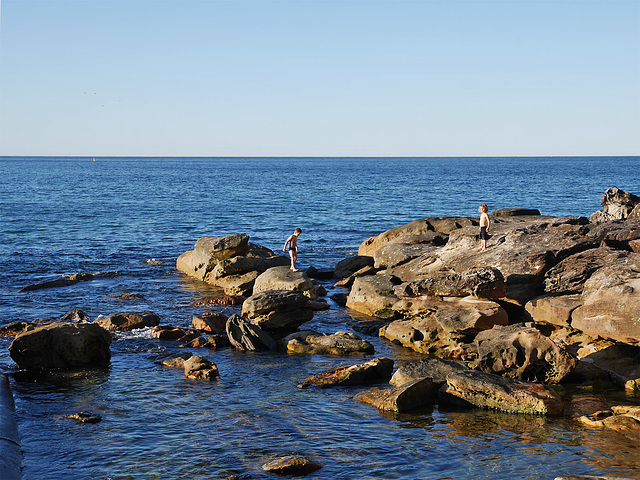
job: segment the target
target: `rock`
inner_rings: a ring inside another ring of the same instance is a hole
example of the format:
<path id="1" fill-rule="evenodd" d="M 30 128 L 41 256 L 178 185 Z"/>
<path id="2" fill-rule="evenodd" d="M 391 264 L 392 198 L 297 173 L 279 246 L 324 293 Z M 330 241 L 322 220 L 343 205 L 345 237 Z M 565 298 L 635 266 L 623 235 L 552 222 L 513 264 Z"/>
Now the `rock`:
<path id="1" fill-rule="evenodd" d="M 253 291 L 254 295 L 262 292 L 283 290 L 301 293 L 311 299 L 315 299 L 321 294 L 323 290 L 317 282 L 307 277 L 305 273 L 301 271 L 293 271 L 288 267 L 274 267 L 267 270 L 256 278 Z"/>
<path id="2" fill-rule="evenodd" d="M 20 368 L 33 370 L 66 369 L 89 366 L 103 367 L 109 364 L 111 356 L 110 348 L 111 336 L 109 332 L 96 324 L 75 324 L 63 321 L 59 321 L 48 325 L 41 326 L 17 335 L 9 347 L 10 355 Z"/>
<path id="3" fill-rule="evenodd" d="M 145 260 L 145 262 L 147 265 L 156 266 L 160 266 L 164 264 L 164 262 L 160 260 L 153 258 Z"/>
<path id="4" fill-rule="evenodd" d="M 61 318 L 61 320 L 78 323 L 79 322 L 85 322 L 89 319 L 87 315 L 84 311 L 77 309 L 68 312 L 64 314 Z"/>
<path id="5" fill-rule="evenodd" d="M 446 381 L 446 377 L 451 373 L 463 370 L 468 370 L 468 367 L 463 363 L 459 361 L 434 358 L 422 358 L 416 360 L 410 361 L 400 366 L 393 375 L 390 381 L 390 384 L 397 387 L 420 378 L 426 377 L 431 378 L 435 387 L 440 388 Z"/>
<path id="6" fill-rule="evenodd" d="M 544 288 L 546 292 L 555 293 L 581 293 L 585 282 L 594 272 L 603 267 L 609 265 L 627 257 L 630 253 L 620 250 L 616 250 L 606 247 L 603 247 L 589 250 L 572 255 L 563 260 L 544 274 Z"/>
<path id="7" fill-rule="evenodd" d="M 386 310 L 391 308 L 398 300 L 394 292 L 394 288 L 399 282 L 395 277 L 384 275 L 371 275 L 356 278 L 346 303 L 347 308 L 372 316 L 380 316 Z"/>
<path id="8" fill-rule="evenodd" d="M 582 297 L 578 294 L 563 295 L 553 294 L 548 294 L 536 298 L 528 302 L 525 306 L 526 311 L 528 312 L 536 324 L 544 324 L 555 325 L 561 327 L 570 327 L 572 320 L 572 312 L 582 305 Z"/>
<path id="9" fill-rule="evenodd" d="M 158 339 L 163 340 L 171 340 L 178 341 L 183 339 L 195 333 L 191 330 L 185 329 L 167 325 L 159 325 L 151 329 L 151 336 Z"/>
<path id="10" fill-rule="evenodd" d="M 355 272 L 349 276 L 340 280 L 333 285 L 339 287 L 351 288 L 355 280 L 355 278 L 365 276 L 372 275 L 376 275 L 376 269 L 371 266 L 366 266 Z"/>
<path id="11" fill-rule="evenodd" d="M 336 264 L 333 275 L 335 279 L 341 279 L 346 278 L 352 275 L 356 272 L 366 267 L 373 267 L 374 263 L 374 259 L 370 256 L 362 256 L 358 256 L 345 258 Z"/>
<path id="12" fill-rule="evenodd" d="M 249 296 L 252 294 L 255 282 L 259 275 L 259 271 L 251 271 L 243 274 L 225 276 L 217 279 L 216 281 L 216 285 L 222 288 L 225 294 L 228 295 Z"/>
<path id="13" fill-rule="evenodd" d="M 108 295 L 109 299 L 110 298 L 127 301 L 139 301 L 144 299 L 144 296 L 140 294 L 130 293 L 124 293 L 126 294 Z"/>
<path id="14" fill-rule="evenodd" d="M 27 322 L 20 321 L 18 322 L 14 322 L 0 327 L 0 337 L 12 337 L 17 335 L 25 331 L 30 328 L 34 327 Z"/>
<path id="15" fill-rule="evenodd" d="M 540 216 L 541 212 L 537 209 L 519 208 L 505 208 L 496 210 L 491 213 L 491 217 L 499 218 L 506 217 L 531 216 Z"/>
<path id="16" fill-rule="evenodd" d="M 177 269 L 190 276 L 203 280 L 217 265 L 221 261 L 235 256 L 244 254 L 247 250 L 249 237 L 243 234 L 233 234 L 223 237 L 202 237 L 197 241 L 193 250 L 185 252 L 178 258 L 176 263 Z"/>
<path id="17" fill-rule="evenodd" d="M 451 401 L 450 396 L 459 398 L 477 407 L 493 409 L 512 413 L 554 415 L 561 415 L 563 410 L 563 403 L 561 397 L 550 388 L 540 384 L 530 383 L 472 370 L 451 373 L 447 378 L 447 383 L 439 390 L 439 398 L 441 405 L 445 405 Z"/>
<path id="18" fill-rule="evenodd" d="M 194 306 L 223 305 L 240 305 L 247 299 L 243 296 L 235 295 L 228 295 L 221 297 L 217 297 L 196 302 L 193 303 Z"/>
<path id="19" fill-rule="evenodd" d="M 224 347 L 230 345 L 229 341 L 226 336 L 220 335 L 211 335 L 209 336 L 199 336 L 193 339 L 186 344 L 186 347 L 195 348 L 204 348 L 215 349 Z"/>
<path id="20" fill-rule="evenodd" d="M 238 315 L 233 315 L 228 319 L 226 327 L 227 335 L 232 346 L 239 349 L 252 351 L 259 350 L 273 350 L 276 346 L 276 341 L 267 333 L 260 329 L 260 328 L 245 321 Z"/>
<path id="21" fill-rule="evenodd" d="M 582 307 L 575 311 L 571 326 L 593 337 L 599 337 L 613 340 L 632 345 L 640 345 L 640 253 L 631 253 L 628 257 L 620 259 L 616 262 L 600 269 L 591 276 L 585 283 L 582 295 Z"/>
<path id="22" fill-rule="evenodd" d="M 503 276 L 498 269 L 490 267 L 471 268 L 463 273 L 452 273 L 447 275 L 435 276 L 403 284 L 394 290 L 400 296 L 408 296 L 412 297 L 424 295 L 433 296 L 443 296 L 464 297 L 470 295 L 483 298 L 498 299 L 505 296 L 507 291 Z"/>
<path id="23" fill-rule="evenodd" d="M 167 368 L 184 369 L 184 361 L 189 358 L 193 355 L 189 353 L 182 357 L 178 357 L 157 362 L 162 366 Z"/>
<path id="24" fill-rule="evenodd" d="M 556 477 L 554 480 L 632 480 L 629 478 L 618 477 L 606 476 L 601 476 L 579 475 L 567 475 L 565 476 Z"/>
<path id="25" fill-rule="evenodd" d="M 388 380 L 391 376 L 394 364 L 393 360 L 386 358 L 377 358 L 363 364 L 339 367 L 324 371 L 306 379 L 297 386 L 300 388 L 305 388 L 310 386 L 323 387 L 355 385 L 361 385 L 382 380 Z"/>
<path id="26" fill-rule="evenodd" d="M 601 203 L 604 209 L 591 215 L 591 222 L 602 222 L 614 220 L 622 220 L 628 218 L 634 209 L 640 202 L 640 197 L 614 187 L 606 190 L 604 195 L 601 198 Z"/>
<path id="27" fill-rule="evenodd" d="M 332 280 L 334 271 L 326 269 L 320 270 L 312 266 L 307 269 L 305 273 L 306 273 L 308 277 L 317 280 Z"/>
<path id="28" fill-rule="evenodd" d="M 72 275 L 66 276 L 56 279 L 26 286 L 17 291 L 20 293 L 21 292 L 31 291 L 50 288 L 54 288 L 73 285 L 82 281 L 92 280 L 94 277 L 94 275 L 89 273 L 80 273 Z"/>
<path id="29" fill-rule="evenodd" d="M 435 396 L 435 389 L 431 378 L 421 378 L 392 389 L 384 389 L 374 388 L 360 393 L 354 396 L 354 400 L 369 404 L 374 406 L 381 410 L 392 411 L 401 413 L 424 407 L 433 403 Z"/>
<path id="30" fill-rule="evenodd" d="M 475 339 L 478 349 L 478 359 L 469 366 L 487 373 L 493 373 L 523 380 L 548 383 L 559 383 L 575 369 L 576 359 L 549 339 L 541 334 L 537 329 L 520 324 L 508 326 L 498 326 L 478 334 Z"/>
<path id="31" fill-rule="evenodd" d="M 220 378 L 217 366 L 212 362 L 202 357 L 193 355 L 184 361 L 184 370 L 185 378 L 203 380 L 216 380 Z"/>
<path id="32" fill-rule="evenodd" d="M 206 312 L 198 316 L 194 316 L 191 323 L 196 330 L 210 333 L 219 334 L 226 331 L 226 325 L 228 320 L 227 316 L 221 313 L 210 312 Z"/>
<path id="33" fill-rule="evenodd" d="M 306 305 L 306 308 L 308 308 L 314 311 L 321 311 L 328 310 L 331 308 L 327 301 L 325 300 L 309 300 Z"/>
<path id="34" fill-rule="evenodd" d="M 251 323 L 264 330 L 276 332 L 281 331 L 294 331 L 302 324 L 312 319 L 314 314 L 312 309 L 307 308 L 309 298 L 298 292 L 282 290 L 276 291 L 266 291 L 258 293 L 250 297 L 243 303 L 242 314 L 243 317 L 249 319 Z"/>
<path id="35" fill-rule="evenodd" d="M 394 305 L 393 309 L 410 318 L 403 320 L 397 320 L 380 329 L 380 336 L 421 353 L 447 357 L 461 355 L 457 351 L 463 348 L 458 344 L 471 342 L 478 332 L 489 329 L 496 325 L 508 325 L 508 317 L 505 311 L 499 304 L 486 300 L 481 300 L 470 297 L 461 299 L 449 298 L 441 300 L 433 297 L 417 297 L 402 300 Z"/>
<path id="36" fill-rule="evenodd" d="M 265 471 L 281 475 L 288 475 L 297 476 L 309 474 L 321 468 L 321 465 L 307 458 L 299 456 L 284 456 L 264 464 L 262 467 Z"/>
<path id="37" fill-rule="evenodd" d="M 323 335 L 316 332 L 303 331 L 294 333 L 282 339 L 280 343 L 287 352 L 294 353 L 326 354 L 330 355 L 367 354 L 374 354 L 374 348 L 372 344 L 349 332 L 337 332 L 331 335 Z"/>
<path id="38" fill-rule="evenodd" d="M 438 248 L 431 244 L 412 244 L 393 242 L 385 245 L 375 252 L 374 257 L 374 265 L 375 269 L 381 269 L 393 267 L 403 264 L 410 260 L 423 255 L 432 253 Z M 445 239 L 442 244 L 446 243 L 446 236 Z"/>
<path id="39" fill-rule="evenodd" d="M 103 419 L 100 415 L 89 413 L 91 412 L 80 412 L 75 414 L 69 415 L 65 415 L 64 418 L 72 419 L 80 423 L 88 423 L 93 424 L 98 423 Z"/>
<path id="40" fill-rule="evenodd" d="M 610 409 L 598 411 L 591 414 L 579 417 L 578 420 L 585 425 L 592 427 L 602 427 L 614 430 L 635 441 L 640 441 L 640 406 L 614 406 Z"/>
<path id="41" fill-rule="evenodd" d="M 270 256 L 265 258 L 261 257 L 247 256 L 239 256 L 220 261 L 212 271 L 204 278 L 208 283 L 217 284 L 222 281 L 223 277 L 230 276 L 236 276 L 248 273 L 253 271 L 261 273 L 271 268 L 290 265 L 290 260 L 283 256 L 276 256 L 272 251 Z"/>
<path id="42" fill-rule="evenodd" d="M 345 307 L 347 302 L 348 296 L 348 294 L 344 293 L 336 293 L 330 296 L 330 298 L 338 305 L 342 307 Z"/>
<path id="43" fill-rule="evenodd" d="M 533 217 L 537 220 L 524 224 L 502 224 L 492 228 L 492 238 L 489 242 L 488 250 L 479 255 L 477 251 L 476 230 L 465 230 L 451 236 L 448 243 L 438 251 L 438 257 L 443 266 L 455 272 L 462 272 L 475 267 L 490 267 L 498 269 L 505 279 L 507 287 L 506 297 L 523 305 L 529 300 L 538 296 L 542 290 L 542 280 L 544 273 L 565 258 L 576 253 L 598 247 L 601 241 L 591 231 L 587 219 L 577 218 L 568 218 L 550 219 Z"/>
<path id="44" fill-rule="evenodd" d="M 453 231 L 466 227 L 477 226 L 478 222 L 476 218 L 460 217 L 433 217 L 429 218 L 415 220 L 407 224 L 389 230 L 367 240 L 360 245 L 358 255 L 363 256 L 372 256 L 381 248 L 385 245 L 394 241 L 401 241 L 407 237 L 414 236 L 430 235 L 436 233 L 448 235 Z"/>
<path id="45" fill-rule="evenodd" d="M 158 326 L 160 322 L 160 318 L 156 314 L 149 312 L 142 314 L 125 313 L 113 315 L 105 318 L 100 318 L 94 322 L 107 330 L 116 331 L 130 331 L 136 329 Z"/>

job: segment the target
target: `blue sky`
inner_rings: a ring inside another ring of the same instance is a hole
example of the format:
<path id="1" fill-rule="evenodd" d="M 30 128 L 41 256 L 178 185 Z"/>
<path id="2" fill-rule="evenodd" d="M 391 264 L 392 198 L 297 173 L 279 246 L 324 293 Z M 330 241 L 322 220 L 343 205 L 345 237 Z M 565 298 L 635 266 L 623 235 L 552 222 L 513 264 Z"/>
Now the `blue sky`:
<path id="1" fill-rule="evenodd" d="M 165 156 L 471 156 L 552 155 L 640 155 L 640 1 L 636 0 L 423 0 L 207 0 L 2 0 L 0 9 L 0 155 Z"/>

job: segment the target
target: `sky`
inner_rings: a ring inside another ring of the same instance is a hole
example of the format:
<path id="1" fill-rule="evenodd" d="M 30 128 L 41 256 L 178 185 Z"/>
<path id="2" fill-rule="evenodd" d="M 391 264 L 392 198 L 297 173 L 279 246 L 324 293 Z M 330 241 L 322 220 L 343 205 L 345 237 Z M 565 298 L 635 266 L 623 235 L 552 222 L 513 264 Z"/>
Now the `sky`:
<path id="1" fill-rule="evenodd" d="M 640 0 L 40 0 L 0 0 L 0 155 L 69 156 L 498 156 L 640 155 Z"/>

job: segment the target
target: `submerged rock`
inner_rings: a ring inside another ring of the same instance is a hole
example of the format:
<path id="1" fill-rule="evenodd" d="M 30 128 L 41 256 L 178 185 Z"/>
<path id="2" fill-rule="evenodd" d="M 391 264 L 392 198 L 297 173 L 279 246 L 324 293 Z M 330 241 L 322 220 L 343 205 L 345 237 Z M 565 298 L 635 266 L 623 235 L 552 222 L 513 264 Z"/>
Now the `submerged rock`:
<path id="1" fill-rule="evenodd" d="M 93 424 L 98 423 L 102 420 L 101 416 L 97 414 L 93 414 L 89 412 L 80 412 L 75 414 L 69 415 L 65 415 L 64 418 L 72 419 L 80 423 L 88 423 Z"/>
<path id="2" fill-rule="evenodd" d="M 150 327 L 158 326 L 160 322 L 160 317 L 151 312 L 143 314 L 125 313 L 113 315 L 105 318 L 100 318 L 94 322 L 107 330 L 116 331 L 128 331 Z"/>
<path id="3" fill-rule="evenodd" d="M 296 476 L 305 475 L 313 472 L 323 467 L 318 463 L 313 461 L 305 457 L 299 456 L 284 456 L 266 463 L 262 467 L 265 471 L 281 475 L 291 475 Z"/>
<path id="4" fill-rule="evenodd" d="M 64 276 L 60 278 L 35 284 L 28 285 L 18 290 L 19 294 L 21 292 L 31 291 L 50 288 L 54 288 L 73 285 L 82 281 L 92 280 L 95 278 L 93 274 L 89 273 L 79 273 L 72 275 Z"/>
<path id="5" fill-rule="evenodd" d="M 95 324 L 75 324 L 62 321 L 58 321 L 44 326 L 36 327 L 29 331 L 18 334 L 9 347 L 10 355 L 20 368 L 34 370 L 67 369 L 89 366 L 103 367 L 108 365 L 111 357 L 110 346 L 112 338 L 110 332 Z"/>

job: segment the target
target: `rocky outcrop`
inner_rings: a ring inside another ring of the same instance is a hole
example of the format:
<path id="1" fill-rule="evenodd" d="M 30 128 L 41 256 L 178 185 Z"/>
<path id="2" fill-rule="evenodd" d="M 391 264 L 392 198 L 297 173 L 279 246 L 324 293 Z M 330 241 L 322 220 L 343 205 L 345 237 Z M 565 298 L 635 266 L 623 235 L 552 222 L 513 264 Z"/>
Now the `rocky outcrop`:
<path id="1" fill-rule="evenodd" d="M 238 349 L 251 351 L 262 350 L 273 350 L 276 346 L 276 341 L 267 333 L 262 330 L 258 327 L 247 322 L 238 315 L 231 315 L 227 321 L 226 330 L 228 338 L 232 346 Z"/>
<path id="2" fill-rule="evenodd" d="M 96 277 L 90 273 L 80 273 L 66 276 L 60 278 L 35 284 L 28 285 L 20 289 L 18 292 L 23 292 L 39 290 L 43 289 L 54 288 L 73 285 L 83 281 L 93 280 Z"/>
<path id="3" fill-rule="evenodd" d="M 483 298 L 494 299 L 499 299 L 506 296 L 507 291 L 503 276 L 498 269 L 490 267 L 473 268 L 461 273 L 453 273 L 445 275 L 434 276 L 420 280 L 404 283 L 400 286 L 395 288 L 394 292 L 401 297 L 405 296 L 412 297 L 424 295 L 442 297 L 464 297 L 470 295 Z"/>
<path id="4" fill-rule="evenodd" d="M 177 260 L 176 265 L 177 269 L 189 276 L 209 284 L 222 287 L 227 295 L 246 295 L 251 293 L 255 279 L 261 273 L 272 267 L 289 264 L 289 259 L 283 256 L 277 256 L 271 250 L 249 243 L 249 237 L 244 234 L 233 234 L 223 237 L 202 237 L 196 243 L 194 249 L 183 253 Z"/>
<path id="5" fill-rule="evenodd" d="M 322 372 L 306 379 L 297 386 L 300 388 L 306 388 L 312 386 L 325 388 L 334 386 L 361 385 L 384 380 L 387 381 L 391 377 L 393 369 L 394 361 L 387 358 L 378 358 L 362 364 L 338 367 Z"/>
<path id="6" fill-rule="evenodd" d="M 432 297 L 417 297 L 400 301 L 393 306 L 394 310 L 402 313 L 407 319 L 394 321 L 380 329 L 380 336 L 421 353 L 446 357 L 453 356 L 464 356 L 465 350 L 464 344 L 469 344 L 478 332 L 489 329 L 496 325 L 508 325 L 508 317 L 506 311 L 498 304 L 491 301 L 478 299 L 471 297 L 460 299 L 452 298 L 440 299 Z"/>
<path id="7" fill-rule="evenodd" d="M 283 349 L 289 353 L 325 354 L 330 355 L 369 354 L 374 354 L 374 348 L 372 344 L 364 340 L 359 336 L 349 332 L 339 332 L 329 335 L 323 335 L 319 333 L 310 331 L 300 331 L 292 334 L 280 340 L 280 344 Z"/>
<path id="8" fill-rule="evenodd" d="M 374 261 L 371 256 L 358 255 L 358 256 L 346 258 L 338 262 L 334 269 L 333 277 L 337 279 L 343 279 L 348 277 L 360 270 L 367 267 L 373 267 Z"/>
<path id="9" fill-rule="evenodd" d="M 312 319 L 314 314 L 312 309 L 308 307 L 309 298 L 300 293 L 294 291 L 278 290 L 258 293 L 246 299 L 242 308 L 242 316 L 261 329 L 270 332 L 285 332 L 289 333 L 296 330 L 299 326 Z"/>
<path id="10" fill-rule="evenodd" d="M 111 356 L 110 348 L 111 340 L 111 333 L 96 324 L 75 324 L 62 321 L 47 324 L 17 335 L 9 347 L 10 355 L 20 368 L 32 370 L 67 369 L 89 366 L 105 367 L 109 364 Z"/>
<path id="11" fill-rule="evenodd" d="M 539 384 L 522 382 L 518 380 L 472 370 L 449 374 L 445 385 L 439 390 L 439 402 L 441 406 L 452 405 L 460 406 L 466 404 L 472 406 L 498 410 L 513 413 L 551 415 L 561 415 L 563 410 L 563 403 L 561 397 L 548 387 Z"/>
<path id="12" fill-rule="evenodd" d="M 572 327 L 584 332 L 593 337 L 599 337 L 633 345 L 640 345 L 640 254 L 633 253 L 626 257 L 596 271 L 585 283 L 582 295 L 582 306 L 573 313 Z"/>
<path id="13" fill-rule="evenodd" d="M 368 275 L 370 276 L 359 277 L 354 280 L 353 286 L 347 300 L 346 307 L 368 315 L 381 317 L 388 316 L 391 308 L 398 300 L 394 290 L 396 286 L 400 283 L 398 279 L 394 277 L 386 275 Z"/>
<path id="14" fill-rule="evenodd" d="M 426 377 L 431 378 L 434 385 L 438 388 L 442 386 L 446 381 L 447 376 L 452 373 L 464 370 L 468 370 L 468 368 L 464 363 L 459 361 L 435 358 L 423 358 L 411 361 L 400 366 L 393 375 L 389 383 L 396 387 L 415 380 Z"/>
<path id="15" fill-rule="evenodd" d="M 604 210 L 593 213 L 590 218 L 592 222 L 604 222 L 614 220 L 622 220 L 630 217 L 635 218 L 636 213 L 634 210 L 640 203 L 640 197 L 614 187 L 606 190 L 604 195 L 600 198 Z"/>
<path id="16" fill-rule="evenodd" d="M 267 270 L 256 278 L 253 290 L 254 295 L 262 292 L 273 291 L 290 291 L 297 292 L 311 299 L 316 299 L 320 296 L 327 293 L 320 284 L 314 280 L 309 278 L 303 271 L 293 271 L 288 267 L 280 266 L 282 267 L 273 267 Z"/>
<path id="17" fill-rule="evenodd" d="M 474 340 L 477 346 L 478 358 L 470 366 L 486 373 L 492 373 L 528 381 L 548 383 L 559 383 L 572 372 L 576 364 L 576 359 L 534 328 L 526 325 L 512 325 L 504 327 L 496 327 L 478 334 Z"/>
<path id="18" fill-rule="evenodd" d="M 97 319 L 94 323 L 99 325 L 106 330 L 115 331 L 128 331 L 150 327 L 158 326 L 160 322 L 160 317 L 153 313 L 148 312 L 144 314 L 123 313 Z"/>
<path id="19" fill-rule="evenodd" d="M 553 294 L 547 294 L 527 302 L 525 309 L 536 324 L 541 324 L 554 325 L 560 327 L 570 327 L 572 322 L 572 313 L 582 304 L 582 296 L 578 294 L 561 295 Z"/>
<path id="20" fill-rule="evenodd" d="M 391 411 L 401 413 L 413 410 L 429 405 L 433 403 L 436 395 L 436 391 L 431 378 L 419 378 L 392 389 L 386 389 L 374 388 L 360 393 L 354 396 L 354 400 L 375 406 L 381 410 Z"/>

